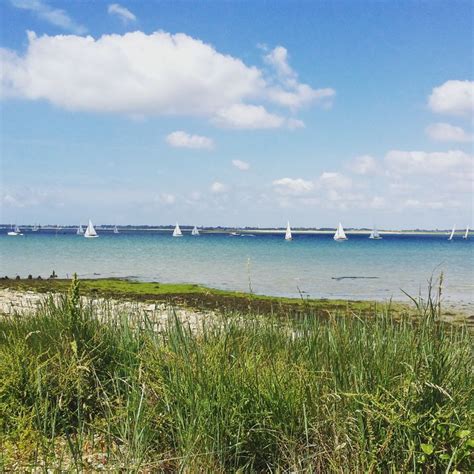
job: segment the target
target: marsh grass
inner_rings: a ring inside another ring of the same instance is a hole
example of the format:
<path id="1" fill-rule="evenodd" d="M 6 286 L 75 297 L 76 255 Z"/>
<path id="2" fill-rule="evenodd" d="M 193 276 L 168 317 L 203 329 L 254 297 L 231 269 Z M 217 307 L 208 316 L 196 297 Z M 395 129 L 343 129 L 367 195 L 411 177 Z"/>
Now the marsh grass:
<path id="1" fill-rule="evenodd" d="M 129 325 L 130 315 L 103 308 L 99 318 L 96 307 L 79 299 L 79 281 L 73 280 L 69 294 L 56 299 L 49 298 L 30 316 L 5 317 L 0 320 L 0 418 L 1 468 L 8 470 L 85 470 L 246 472 L 250 471 L 333 472 L 468 471 L 473 469 L 473 372 L 472 335 L 464 328 L 440 323 L 440 294 L 416 300 L 418 318 L 391 315 L 390 307 L 380 307 L 370 318 L 335 314 L 322 321 L 309 312 L 303 317 L 262 317 L 252 314 L 222 315 L 196 329 L 170 315 L 165 331 L 153 331 L 153 322 L 143 316 L 140 325 Z"/>

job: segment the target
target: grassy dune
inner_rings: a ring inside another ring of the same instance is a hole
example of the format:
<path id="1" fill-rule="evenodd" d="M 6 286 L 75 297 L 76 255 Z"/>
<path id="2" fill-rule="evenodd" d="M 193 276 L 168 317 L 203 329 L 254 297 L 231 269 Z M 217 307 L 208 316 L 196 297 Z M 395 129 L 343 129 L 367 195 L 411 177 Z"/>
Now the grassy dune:
<path id="1" fill-rule="evenodd" d="M 108 314 L 99 321 L 92 305 L 81 303 L 78 282 L 73 283 L 68 293 L 57 303 L 50 298 L 32 316 L 0 318 L 0 469 L 17 471 L 35 468 L 83 470 L 245 472 L 259 471 L 342 472 L 472 471 L 474 410 L 473 401 L 474 390 L 472 336 L 465 328 L 438 323 L 439 307 L 432 299 L 418 305 L 418 320 L 378 308 L 370 315 L 333 311 L 329 318 L 318 318 L 309 306 L 302 317 L 260 317 L 251 312 L 225 313 L 195 331 L 171 317 L 165 332 L 152 331 L 152 322 L 143 317 L 141 327 L 130 328 L 127 314 Z"/>

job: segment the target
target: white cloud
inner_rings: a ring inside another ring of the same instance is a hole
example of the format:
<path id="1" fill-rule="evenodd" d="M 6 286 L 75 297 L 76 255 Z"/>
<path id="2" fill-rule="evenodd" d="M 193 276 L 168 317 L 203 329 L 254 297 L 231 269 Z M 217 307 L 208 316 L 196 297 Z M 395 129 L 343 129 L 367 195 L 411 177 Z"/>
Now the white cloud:
<path id="1" fill-rule="evenodd" d="M 369 155 L 363 155 L 357 157 L 353 159 L 351 163 L 349 163 L 348 168 L 354 173 L 360 175 L 372 175 L 377 173 L 378 167 L 377 160 L 373 157 Z"/>
<path id="2" fill-rule="evenodd" d="M 6 208 L 26 208 L 39 206 L 54 207 L 60 207 L 63 205 L 62 200 L 63 196 L 59 194 L 56 190 L 49 190 L 47 191 L 26 186 L 15 189 L 5 189 L 5 191 L 0 194 L 0 204 Z"/>
<path id="3" fill-rule="evenodd" d="M 473 136 L 467 133 L 463 128 L 446 123 L 436 123 L 428 126 L 425 131 L 430 138 L 436 141 L 463 142 L 469 142 L 473 141 Z"/>
<path id="4" fill-rule="evenodd" d="M 285 78 L 291 77 L 295 78 L 296 74 L 295 73 L 288 63 L 288 54 L 287 49 L 281 46 L 277 46 L 264 57 L 265 62 L 270 65 L 274 67 L 279 75 Z"/>
<path id="5" fill-rule="evenodd" d="M 279 85 L 269 88 L 268 93 L 268 98 L 272 101 L 280 105 L 288 107 L 295 110 L 303 106 L 318 102 L 326 107 L 330 106 L 332 100 L 335 95 L 335 91 L 331 88 L 315 89 L 308 85 L 304 84 L 298 82 L 298 76 L 288 63 L 288 54 L 287 49 L 281 46 L 277 46 L 264 57 L 264 61 L 276 70 Z"/>
<path id="6" fill-rule="evenodd" d="M 292 178 L 282 178 L 274 181 L 272 183 L 277 193 L 284 195 L 298 195 L 305 194 L 311 191 L 314 187 L 314 183 L 310 181 L 299 178 L 294 179 Z"/>
<path id="7" fill-rule="evenodd" d="M 225 184 L 215 181 L 217 182 L 212 183 L 210 189 L 212 193 L 218 194 L 226 192 L 228 189 L 228 188 Z"/>
<path id="8" fill-rule="evenodd" d="M 136 21 L 136 17 L 131 11 L 124 7 L 118 4 L 114 3 L 115 4 L 110 4 L 108 7 L 108 13 L 110 14 L 117 15 L 122 21 L 126 23 L 132 21 Z"/>
<path id="9" fill-rule="evenodd" d="M 305 84 L 301 84 L 297 83 L 292 86 L 290 90 L 285 90 L 279 87 L 268 89 L 268 96 L 271 101 L 283 106 L 288 107 L 295 110 L 309 104 L 316 102 L 320 102 L 325 108 L 330 107 L 332 103 L 331 100 L 335 95 L 335 91 L 329 88 L 316 90 Z"/>
<path id="10" fill-rule="evenodd" d="M 262 103 L 272 103 L 293 109 L 332 96 L 334 91 L 327 89 L 315 89 L 292 78 L 283 84 L 277 85 L 279 79 L 254 66 L 248 66 L 238 58 L 222 54 L 209 44 L 181 33 L 174 35 L 163 31 L 147 34 L 138 31 L 119 35 L 104 35 L 97 39 L 72 35 L 38 36 L 32 32 L 28 34 L 28 49 L 21 55 L 7 49 L 0 49 L 2 95 L 33 100 L 46 100 L 57 106 L 70 110 L 121 114 L 132 117 L 141 117 L 161 115 L 200 116 L 209 119 L 218 125 L 231 128 L 298 128 L 304 125 L 298 118 L 288 118 L 268 111 Z"/>
<path id="11" fill-rule="evenodd" d="M 434 88 L 428 100 L 428 105 L 434 112 L 452 115 L 466 115 L 471 113 L 474 109 L 474 81 L 449 80 L 440 86 Z"/>
<path id="12" fill-rule="evenodd" d="M 232 160 L 232 162 L 233 166 L 242 171 L 246 171 L 250 168 L 250 164 L 247 162 L 241 160 L 235 159 L 236 160 Z"/>
<path id="13" fill-rule="evenodd" d="M 219 110 L 213 120 L 216 125 L 226 128 L 241 129 L 267 129 L 278 128 L 284 125 L 285 119 L 281 116 L 270 113 L 262 106 L 242 104 L 235 104 L 226 109 Z"/>
<path id="14" fill-rule="evenodd" d="M 309 207 L 315 207 L 321 210 L 350 211 L 362 216 L 381 211 L 400 212 L 407 210 L 425 210 L 434 214 L 438 211 L 451 212 L 464 212 L 471 208 L 474 156 L 458 150 L 443 152 L 409 151 L 392 150 L 388 152 L 382 161 L 367 155 L 351 160 L 344 168 L 353 168 L 354 174 L 348 175 L 338 170 L 326 171 L 312 180 L 284 178 L 272 182 L 275 193 L 274 200 L 278 206 L 297 210 Z M 366 176 L 374 172 L 378 179 L 368 186 Z"/>
<path id="15" fill-rule="evenodd" d="M 10 2 L 14 7 L 30 11 L 37 15 L 41 19 L 46 21 L 51 24 L 67 31 L 70 31 L 79 34 L 84 34 L 87 30 L 84 26 L 77 24 L 64 10 L 60 9 L 54 8 L 45 3 L 40 0 L 10 0 Z"/>
<path id="16" fill-rule="evenodd" d="M 148 36 L 140 31 L 122 35 L 105 35 L 96 40 L 91 37 L 65 36 L 37 36 L 33 33 L 29 33 L 29 44 L 25 57 L 3 58 L 8 67 L 5 73 L 5 78 L 12 88 L 11 93 L 30 99 L 46 99 L 58 106 L 73 110 L 82 110 L 131 114 L 197 115 L 212 116 L 216 111 L 256 94 L 265 84 L 259 70 L 245 65 L 242 61 L 219 53 L 209 45 L 183 34 L 173 35 L 159 31 Z"/>
<path id="17" fill-rule="evenodd" d="M 474 165 L 473 156 L 459 150 L 454 150 L 446 152 L 403 151 L 393 150 L 387 153 L 385 157 L 385 162 L 388 168 L 389 172 L 400 175 L 419 174 L 425 175 L 430 174 L 443 174 L 445 178 L 447 173 L 453 175 L 457 173 L 464 174 L 471 174 Z"/>
<path id="18" fill-rule="evenodd" d="M 211 150 L 214 148 L 214 144 L 213 140 L 207 137 L 198 135 L 191 135 L 186 132 L 182 131 L 175 131 L 166 136 L 166 140 L 169 145 L 173 147 L 181 148 L 198 149 L 204 149 Z"/>
<path id="19" fill-rule="evenodd" d="M 293 130 L 301 128 L 305 128 L 305 125 L 303 121 L 298 119 L 290 118 L 286 120 L 286 123 L 287 127 L 291 130 Z"/>
<path id="20" fill-rule="evenodd" d="M 434 211 L 449 210 L 453 210 L 457 208 L 460 208 L 464 205 L 461 201 L 447 197 L 444 199 L 433 200 L 428 197 L 424 199 L 407 199 L 401 203 L 401 207 L 404 208 L 423 211 Z"/>
<path id="21" fill-rule="evenodd" d="M 323 172 L 319 178 L 319 184 L 327 188 L 332 189 L 347 189 L 351 188 L 352 184 L 352 180 L 348 177 L 347 177 L 340 173 L 336 172 Z"/>

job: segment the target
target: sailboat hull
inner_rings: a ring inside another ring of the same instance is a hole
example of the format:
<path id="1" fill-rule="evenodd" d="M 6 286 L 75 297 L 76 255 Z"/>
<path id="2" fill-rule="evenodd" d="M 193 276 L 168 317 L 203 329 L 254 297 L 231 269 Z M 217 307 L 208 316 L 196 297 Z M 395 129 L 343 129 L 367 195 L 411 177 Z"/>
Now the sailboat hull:
<path id="1" fill-rule="evenodd" d="M 89 239 L 93 238 L 97 238 L 100 236 L 96 235 L 85 235 L 84 233 L 84 238 L 89 238 Z"/>

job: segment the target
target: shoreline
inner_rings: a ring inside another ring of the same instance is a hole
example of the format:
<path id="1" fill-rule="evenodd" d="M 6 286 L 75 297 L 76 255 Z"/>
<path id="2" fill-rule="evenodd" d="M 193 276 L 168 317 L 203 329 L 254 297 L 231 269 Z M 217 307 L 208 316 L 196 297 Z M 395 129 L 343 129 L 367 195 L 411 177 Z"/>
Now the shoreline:
<path id="1" fill-rule="evenodd" d="M 124 302 L 132 302 L 140 304 L 155 304 L 169 305 L 193 312 L 211 312 L 209 311 L 246 313 L 252 311 L 263 315 L 268 314 L 297 317 L 306 314 L 327 318 L 336 313 L 340 314 L 366 316 L 381 308 L 389 309 L 396 315 L 414 313 L 414 307 L 410 302 L 345 299 L 318 299 L 281 297 L 216 289 L 196 284 L 183 283 L 179 284 L 154 282 L 145 282 L 122 278 L 99 278 L 95 279 L 80 279 L 81 295 L 93 299 L 110 300 L 117 303 Z M 71 279 L 10 279 L 0 278 L 0 295 L 4 296 L 3 305 L 5 309 L 5 295 L 8 295 L 8 291 L 26 294 L 60 294 L 68 291 Z M 442 320 L 455 323 L 465 323 L 470 326 L 474 326 L 474 313 L 471 305 L 450 303 L 444 303 Z"/>
<path id="2" fill-rule="evenodd" d="M 262 235 L 284 235 L 287 228 L 257 228 L 247 227 L 243 228 L 235 227 L 201 227 L 198 231 L 202 234 L 229 234 L 233 232 L 243 235 L 253 234 Z M 412 230 L 378 229 L 379 235 L 430 235 L 447 236 L 451 233 L 449 229 L 431 230 Z M 175 226 L 161 226 L 151 227 L 129 226 L 116 226 L 122 232 L 141 232 L 172 233 Z M 63 233 L 76 232 L 78 226 L 64 226 L 59 229 L 56 226 L 48 225 L 43 226 L 39 231 L 32 231 L 33 226 L 29 225 L 21 225 L 20 228 L 25 231 L 37 234 L 42 230 L 50 232 L 56 232 Z M 292 234 L 301 235 L 333 235 L 337 228 L 326 228 L 322 229 L 312 228 L 300 228 L 296 227 L 291 229 Z M 346 235 L 371 235 L 372 229 L 366 228 L 356 229 L 350 228 L 345 230 Z M 96 231 L 104 233 L 113 233 L 114 226 L 106 225 L 106 227 L 96 226 Z M 189 225 L 180 225 L 183 234 L 190 233 L 193 227 Z M 4 225 L 0 225 L 0 230 L 6 232 L 10 230 L 10 226 Z M 459 229 L 455 235 L 464 235 L 464 229 Z"/>

